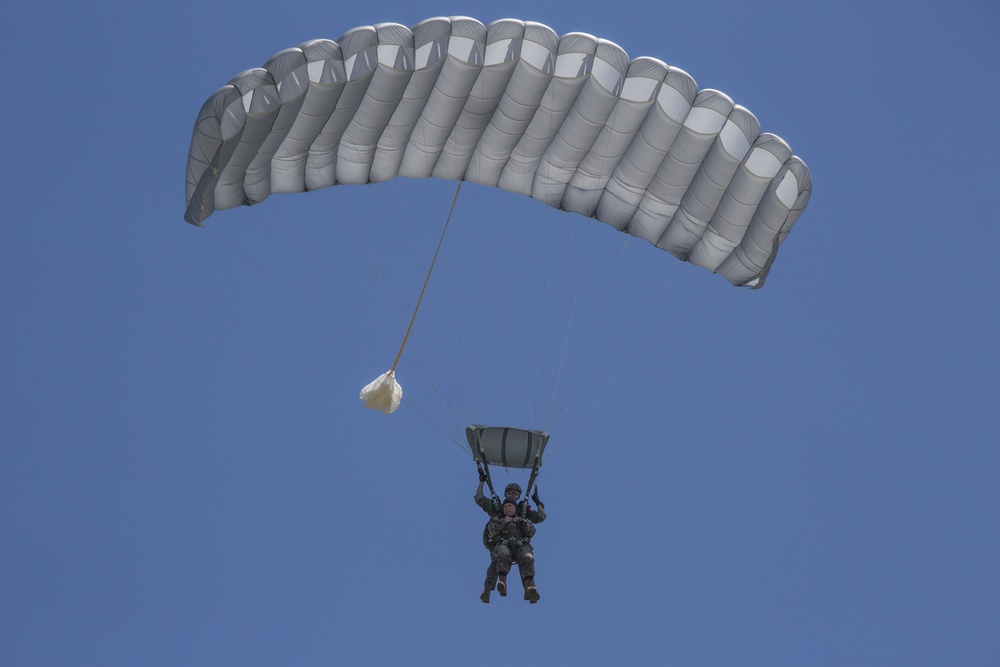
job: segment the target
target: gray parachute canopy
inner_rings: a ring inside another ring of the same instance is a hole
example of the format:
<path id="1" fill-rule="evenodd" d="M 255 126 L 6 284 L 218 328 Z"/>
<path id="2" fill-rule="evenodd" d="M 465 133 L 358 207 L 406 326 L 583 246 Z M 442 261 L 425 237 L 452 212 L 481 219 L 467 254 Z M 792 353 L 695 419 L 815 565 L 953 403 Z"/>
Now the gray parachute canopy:
<path id="1" fill-rule="evenodd" d="M 408 28 L 395 22 L 354 28 L 335 41 L 314 40 L 276 54 L 262 67 L 240 73 L 207 100 L 196 120 L 187 164 L 185 220 L 198 225 L 216 210 L 259 203 L 273 193 L 292 193 L 338 185 L 385 181 L 396 176 L 464 180 L 527 195 L 560 209 L 595 218 L 706 269 L 722 274 L 733 284 L 760 287 L 779 246 L 807 205 L 812 189 L 810 171 L 781 138 L 762 132 L 756 117 L 719 90 L 699 89 L 690 75 L 649 56 L 632 59 L 616 44 L 581 32 L 559 36 L 546 25 L 508 18 L 485 25 L 468 17 L 434 17 Z"/>

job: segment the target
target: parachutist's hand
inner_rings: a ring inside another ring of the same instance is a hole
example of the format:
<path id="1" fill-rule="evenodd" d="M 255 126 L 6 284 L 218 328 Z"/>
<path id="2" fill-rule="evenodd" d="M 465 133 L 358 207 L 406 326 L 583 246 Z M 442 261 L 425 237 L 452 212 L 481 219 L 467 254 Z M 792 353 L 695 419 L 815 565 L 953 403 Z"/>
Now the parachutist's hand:
<path id="1" fill-rule="evenodd" d="M 485 483 L 487 480 L 486 474 L 482 468 L 478 468 L 479 480 L 481 483 Z"/>
<path id="2" fill-rule="evenodd" d="M 531 497 L 537 506 L 541 506 L 542 504 L 539 498 L 537 486 L 533 491 Z"/>

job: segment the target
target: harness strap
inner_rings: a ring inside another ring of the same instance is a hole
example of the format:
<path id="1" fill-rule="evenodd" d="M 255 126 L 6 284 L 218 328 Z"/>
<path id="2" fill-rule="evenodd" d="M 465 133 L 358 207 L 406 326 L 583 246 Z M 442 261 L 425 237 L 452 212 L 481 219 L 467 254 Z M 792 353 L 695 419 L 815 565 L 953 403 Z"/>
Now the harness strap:
<path id="1" fill-rule="evenodd" d="M 477 430 L 475 444 L 478 456 L 477 465 L 477 469 L 482 469 L 486 477 L 486 481 L 492 497 L 496 497 L 497 495 L 494 489 L 490 473 L 488 461 L 482 445 L 479 432 Z"/>

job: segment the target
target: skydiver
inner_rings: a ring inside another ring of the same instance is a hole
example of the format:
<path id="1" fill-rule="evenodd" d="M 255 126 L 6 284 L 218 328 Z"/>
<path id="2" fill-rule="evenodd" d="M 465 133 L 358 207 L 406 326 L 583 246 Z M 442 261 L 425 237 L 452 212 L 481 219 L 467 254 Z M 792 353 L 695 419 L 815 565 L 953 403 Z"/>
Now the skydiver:
<path id="1" fill-rule="evenodd" d="M 477 505 L 490 515 L 490 519 L 484 528 L 483 535 L 484 546 L 491 551 L 491 561 L 487 571 L 481 600 L 485 603 L 489 603 L 490 593 L 498 584 L 498 567 L 493 551 L 495 545 L 489 542 L 490 523 L 503 517 L 503 505 L 508 501 L 515 503 L 515 516 L 525 519 L 532 524 L 540 523 L 546 519 L 545 509 L 539 498 L 537 488 L 533 492 L 531 497 L 538 509 L 533 510 L 527 499 L 518 500 L 521 494 L 521 487 L 515 483 L 508 484 L 505 488 L 505 499 L 502 503 L 498 497 L 486 498 L 482 490 L 487 478 L 481 468 L 479 474 L 480 479 L 474 499 Z M 537 602 L 538 595 L 533 582 L 533 554 L 530 547 L 530 536 L 524 541 L 528 548 L 527 555 L 531 560 L 527 567 L 531 571 L 530 575 L 526 573 L 526 568 L 519 563 L 519 569 L 526 598 L 532 603 Z M 504 576 L 503 587 L 500 591 L 502 596 L 506 594 L 506 580 Z"/>
<path id="2" fill-rule="evenodd" d="M 506 578 L 513 562 L 517 563 L 525 590 L 524 598 L 532 604 L 536 603 L 540 597 L 534 584 L 534 558 L 530 540 L 535 533 L 535 526 L 530 520 L 517 514 L 517 504 L 514 499 L 505 498 L 502 504 L 502 516 L 492 517 L 487 525 L 488 543 L 491 548 L 491 556 L 498 574 L 497 589 L 501 596 L 506 596 Z M 488 604 L 490 588 L 486 588 L 480 599 Z"/>
<path id="3" fill-rule="evenodd" d="M 517 508 L 517 514 L 536 524 L 544 521 L 546 517 L 544 506 L 538 498 L 537 485 L 530 498 L 538 505 L 538 510 L 533 510 L 527 498 L 520 499 L 522 489 L 518 484 L 512 482 L 505 487 L 504 496 L 515 501 Z M 480 470 L 480 479 L 474 499 L 477 505 L 492 516 L 502 516 L 502 502 L 498 497 L 486 498 L 483 492 L 483 486 L 487 479 L 485 473 Z"/>

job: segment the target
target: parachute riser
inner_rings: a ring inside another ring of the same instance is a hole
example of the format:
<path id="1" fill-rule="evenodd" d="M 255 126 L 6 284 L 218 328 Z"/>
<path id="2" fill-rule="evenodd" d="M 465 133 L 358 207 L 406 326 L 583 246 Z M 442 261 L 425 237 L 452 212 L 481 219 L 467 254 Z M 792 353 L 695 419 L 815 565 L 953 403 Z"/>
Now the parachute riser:
<path id="1" fill-rule="evenodd" d="M 490 491 L 492 497 L 498 497 L 494 489 L 489 470 L 488 463 L 482 462 L 476 459 L 477 470 L 480 474 L 481 477 L 485 477 L 485 481 Z"/>
<path id="2" fill-rule="evenodd" d="M 490 458 L 487 453 L 482 440 L 482 429 L 478 427 L 470 427 L 467 431 L 467 437 L 473 457 L 476 462 L 477 469 L 484 478 L 494 499 L 499 497 L 493 485 L 489 467 Z M 529 499 L 540 471 L 542 463 L 542 455 L 548 440 L 548 434 L 536 432 L 541 437 L 538 441 L 538 446 L 531 459 L 531 472 L 523 496 L 525 500 Z M 528 465 L 519 466 L 527 469 Z M 527 465 L 527 460 L 523 461 Z"/>

